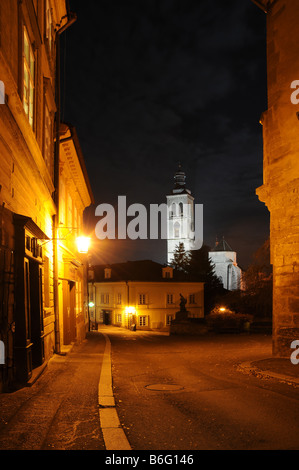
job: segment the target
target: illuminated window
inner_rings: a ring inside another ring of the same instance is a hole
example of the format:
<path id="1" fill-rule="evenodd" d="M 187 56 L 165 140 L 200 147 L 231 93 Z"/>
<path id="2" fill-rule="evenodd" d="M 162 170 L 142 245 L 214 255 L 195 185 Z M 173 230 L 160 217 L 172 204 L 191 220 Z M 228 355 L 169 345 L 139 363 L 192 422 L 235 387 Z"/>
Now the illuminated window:
<path id="1" fill-rule="evenodd" d="M 180 225 L 179 223 L 175 223 L 174 228 L 174 237 L 176 238 L 180 238 Z"/>
<path id="2" fill-rule="evenodd" d="M 111 277 L 111 269 L 109 268 L 105 268 L 104 273 L 105 280 L 106 279 L 110 279 Z"/>
<path id="3" fill-rule="evenodd" d="M 122 321 L 122 315 L 121 314 L 117 314 L 117 323 L 121 323 Z"/>
<path id="4" fill-rule="evenodd" d="M 35 64 L 35 60 L 33 50 L 29 40 L 27 29 L 24 26 L 23 39 L 23 72 L 24 76 L 23 91 L 23 106 L 28 119 L 31 126 L 33 129 L 34 115 L 34 102 Z"/>
<path id="5" fill-rule="evenodd" d="M 52 14 L 50 6 L 49 0 L 46 0 L 46 14 L 45 12 L 46 18 L 45 17 L 46 22 L 45 33 L 48 44 L 50 51 L 52 50 L 53 44 L 53 21 Z"/>
<path id="6" fill-rule="evenodd" d="M 148 316 L 139 316 L 138 318 L 138 322 L 139 326 L 147 326 L 148 324 Z"/>
<path id="7" fill-rule="evenodd" d="M 118 293 L 117 296 L 117 304 L 121 304 L 122 302 L 122 297 L 121 293 Z"/>
<path id="8" fill-rule="evenodd" d="M 171 304 L 175 303 L 173 301 L 173 294 L 167 294 L 167 304 Z"/>

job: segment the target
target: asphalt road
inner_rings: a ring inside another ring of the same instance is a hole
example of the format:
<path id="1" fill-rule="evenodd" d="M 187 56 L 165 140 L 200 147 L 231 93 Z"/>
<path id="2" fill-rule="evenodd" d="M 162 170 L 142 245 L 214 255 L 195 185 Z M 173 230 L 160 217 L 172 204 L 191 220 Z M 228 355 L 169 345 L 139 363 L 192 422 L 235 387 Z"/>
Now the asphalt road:
<path id="1" fill-rule="evenodd" d="M 44 372 L 34 385 L 8 394 L 0 394 L 0 450 L 105 450 L 105 443 L 99 417 L 98 390 L 107 335 L 111 344 L 113 391 L 119 420 L 133 451 L 226 450 L 276 450 L 299 449 L 299 397 L 298 388 L 271 379 L 265 380 L 241 372 L 236 368 L 239 363 L 271 357 L 271 338 L 261 335 L 223 335 L 188 338 L 108 327 L 96 332 L 92 332 L 82 344 L 75 346 L 67 356 L 54 356 Z"/>
<path id="2" fill-rule="evenodd" d="M 236 366 L 244 361 L 253 361 L 271 356 L 271 338 L 261 335 L 222 335 L 197 338 L 157 335 L 115 330 L 109 334 L 112 346 L 113 384 L 119 418 L 133 450 L 282 450 L 299 449 L 299 396 L 298 389 L 274 380 L 265 380 L 244 374 Z"/>

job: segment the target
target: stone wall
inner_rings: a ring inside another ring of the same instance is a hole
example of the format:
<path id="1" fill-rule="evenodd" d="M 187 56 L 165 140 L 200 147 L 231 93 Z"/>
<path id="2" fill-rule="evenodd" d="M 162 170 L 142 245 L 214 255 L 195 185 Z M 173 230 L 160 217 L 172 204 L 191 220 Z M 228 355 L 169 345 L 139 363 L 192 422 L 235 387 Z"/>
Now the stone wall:
<path id="1" fill-rule="evenodd" d="M 298 44 L 299 36 L 298 24 L 299 20 L 299 0 L 278 0 L 270 6 L 267 15 L 267 61 L 268 83 L 268 110 L 263 113 L 261 120 L 263 127 L 264 155 L 264 185 L 256 190 L 260 200 L 266 204 L 270 212 L 270 226 L 271 262 L 273 266 L 273 355 L 283 357 L 290 357 L 290 347 L 291 341 L 299 339 L 299 184 L 299 123 L 298 119 L 299 105 L 294 105 L 291 101 L 291 94 L 295 91 L 290 87 L 294 80 L 299 80 Z"/>

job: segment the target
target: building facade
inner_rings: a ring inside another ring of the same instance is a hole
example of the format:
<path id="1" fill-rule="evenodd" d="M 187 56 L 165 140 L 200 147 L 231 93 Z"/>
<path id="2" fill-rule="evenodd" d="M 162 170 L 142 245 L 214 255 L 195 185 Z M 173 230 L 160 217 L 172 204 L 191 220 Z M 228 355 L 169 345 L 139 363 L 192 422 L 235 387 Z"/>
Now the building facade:
<path id="1" fill-rule="evenodd" d="M 176 314 L 180 309 L 181 294 L 187 301 L 186 307 L 191 318 L 204 318 L 204 284 L 200 282 L 177 281 L 173 269 L 150 261 L 137 261 L 106 266 L 96 266 L 89 272 L 89 312 L 91 325 L 96 324 L 110 324 L 129 328 L 133 325 L 142 330 L 161 330 L 168 331 L 172 320 L 176 318 Z"/>
<path id="2" fill-rule="evenodd" d="M 57 233 L 59 164 L 59 79 L 59 36 L 74 20 L 64 0 L 1 0 L 0 7 L 0 78 L 2 84 L 3 98 L 0 105 L 0 223 L 0 272 L 1 305 L 0 318 L 0 339 L 4 345 L 5 355 L 4 364 L 0 365 L 0 391 L 16 382 L 23 383 L 31 379 L 34 370 L 46 363 L 59 344 L 58 263 L 57 239 L 61 236 Z M 82 204 L 77 208 L 82 212 Z M 89 203 L 85 196 L 84 203 Z"/>
<path id="3" fill-rule="evenodd" d="M 84 209 L 94 202 L 92 193 L 76 129 L 72 125 L 61 123 L 60 128 L 59 188 L 59 197 L 57 233 L 58 293 L 59 328 L 59 343 L 57 349 L 76 341 L 80 341 L 84 339 L 88 322 L 87 289 L 87 254 L 79 254 L 76 240 L 84 233 L 83 220 Z"/>
<path id="4" fill-rule="evenodd" d="M 223 288 L 231 291 L 234 290 L 243 290 L 242 272 L 241 268 L 237 265 L 237 254 L 229 245 L 223 238 L 220 242 L 216 241 L 214 248 L 209 252 L 209 257 L 214 266 L 214 271 L 216 275 L 220 280 L 223 286 Z"/>
<path id="5" fill-rule="evenodd" d="M 291 342 L 299 338 L 299 181 L 299 140 L 298 135 L 299 123 L 298 119 L 299 113 L 298 87 L 299 83 L 298 43 L 299 35 L 298 25 L 299 17 L 299 5 L 297 0 L 277 0 L 275 1 L 253 1 L 266 13 L 267 31 L 267 72 L 268 108 L 262 115 L 264 157 L 263 166 L 263 185 L 257 189 L 257 194 L 260 200 L 265 203 L 270 213 L 270 243 L 271 263 L 273 267 L 273 352 L 274 356 L 289 357 Z"/>

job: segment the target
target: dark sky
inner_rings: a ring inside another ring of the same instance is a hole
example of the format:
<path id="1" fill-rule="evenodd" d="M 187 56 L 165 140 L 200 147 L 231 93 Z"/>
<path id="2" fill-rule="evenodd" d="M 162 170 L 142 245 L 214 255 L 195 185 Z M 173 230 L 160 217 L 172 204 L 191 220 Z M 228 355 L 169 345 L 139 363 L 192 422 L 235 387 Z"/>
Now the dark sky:
<path id="1" fill-rule="evenodd" d="M 187 177 L 187 184 L 197 202 L 204 205 L 204 243 L 214 246 L 216 236 L 225 238 L 237 253 L 239 265 L 246 268 L 254 252 L 269 235 L 269 212 L 255 194 L 255 189 L 262 184 L 263 157 L 262 130 L 259 120 L 261 113 L 267 108 L 266 71 L 266 15 L 249 0 L 118 0 L 70 0 L 71 10 L 78 14 L 77 22 L 62 36 L 62 119 L 76 126 L 95 198 L 95 205 L 107 202 L 116 206 L 118 195 L 125 195 L 129 204 L 136 202 L 146 205 L 166 202 L 166 197 L 173 185 L 173 177 L 180 160 Z M 137 259 L 150 259 L 164 263 L 166 259 L 166 241 L 119 241 L 94 242 L 95 261 L 107 263 Z M 93 229 L 95 224 L 93 206 L 88 213 Z"/>

